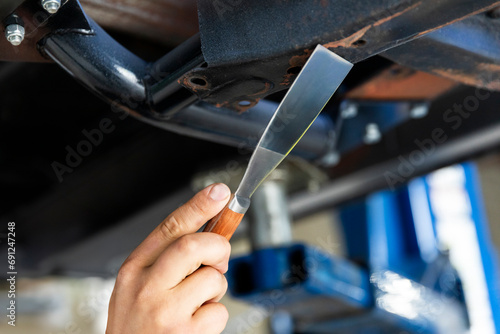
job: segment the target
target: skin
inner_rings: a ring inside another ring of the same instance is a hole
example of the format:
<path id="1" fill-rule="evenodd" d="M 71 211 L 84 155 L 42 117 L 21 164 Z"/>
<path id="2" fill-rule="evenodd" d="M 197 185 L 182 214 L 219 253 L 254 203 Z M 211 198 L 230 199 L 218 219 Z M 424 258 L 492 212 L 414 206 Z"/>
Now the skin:
<path id="1" fill-rule="evenodd" d="M 110 302 L 106 334 L 148 333 L 221 333 L 226 325 L 228 318 L 227 309 L 219 301 L 227 290 L 227 282 L 223 274 L 227 271 L 230 252 L 230 243 L 223 237 L 213 233 L 195 233 L 201 226 L 222 210 L 229 200 L 230 192 L 229 188 L 222 184 L 215 184 L 204 189 L 165 219 L 127 258 L 119 271 Z"/>

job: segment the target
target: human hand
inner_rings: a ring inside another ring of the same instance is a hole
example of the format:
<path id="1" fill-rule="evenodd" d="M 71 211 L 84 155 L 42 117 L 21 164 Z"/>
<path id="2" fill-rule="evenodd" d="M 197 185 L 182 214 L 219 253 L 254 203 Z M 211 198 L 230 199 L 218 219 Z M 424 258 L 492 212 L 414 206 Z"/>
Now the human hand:
<path id="1" fill-rule="evenodd" d="M 227 282 L 223 274 L 227 271 L 230 252 L 230 243 L 223 237 L 213 233 L 195 233 L 202 225 L 222 210 L 229 200 L 230 190 L 224 184 L 217 184 L 208 187 L 198 193 L 188 202 L 169 215 L 127 258 L 119 271 L 110 302 L 106 334 L 147 333 L 221 333 L 229 319 L 225 306 L 218 302 L 227 291 Z"/>

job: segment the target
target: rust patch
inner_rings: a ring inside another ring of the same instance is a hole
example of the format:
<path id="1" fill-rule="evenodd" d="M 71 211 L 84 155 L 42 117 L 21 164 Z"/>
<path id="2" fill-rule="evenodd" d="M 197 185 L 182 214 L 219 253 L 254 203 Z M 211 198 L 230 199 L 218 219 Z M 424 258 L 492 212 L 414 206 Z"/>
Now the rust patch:
<path id="1" fill-rule="evenodd" d="M 359 30 L 353 34 L 341 40 L 323 44 L 324 47 L 329 48 L 336 48 L 340 47 L 347 48 L 351 47 L 367 33 L 371 28 L 379 26 L 395 18 L 400 16 L 409 11 L 419 6 L 422 2 L 421 1 L 401 11 L 389 16 L 379 20 Z"/>
<path id="2" fill-rule="evenodd" d="M 495 72 L 500 73 L 500 64 L 492 64 L 486 63 L 482 63 L 478 65 L 478 69 L 481 71 L 490 72 Z"/>
<path id="3" fill-rule="evenodd" d="M 290 67 L 286 70 L 288 71 L 293 68 L 296 67 L 301 67 L 305 64 L 312 53 L 314 51 L 311 49 L 305 49 L 303 54 L 301 55 L 297 55 L 290 58 L 289 63 Z M 293 81 L 293 80 L 297 75 L 298 74 L 288 73 L 284 76 L 284 80 L 279 84 L 282 86 L 290 86 Z"/>
<path id="4" fill-rule="evenodd" d="M 201 91 L 205 91 L 209 89 L 210 88 L 210 84 L 206 78 L 198 75 L 199 76 L 193 76 L 188 74 L 178 79 L 177 82 L 187 88 L 196 93 L 200 92 Z M 199 78 L 205 81 L 207 85 L 201 85 L 195 84 L 190 80 L 194 78 Z"/>
<path id="5" fill-rule="evenodd" d="M 219 108 L 228 108 L 236 111 L 240 113 L 240 114 L 255 106 L 261 99 L 262 98 L 258 98 L 253 100 L 248 99 L 244 99 L 244 101 L 247 101 L 251 103 L 247 105 L 240 105 L 239 102 L 241 101 L 225 101 L 220 103 L 216 103 L 215 106 Z"/>
<path id="6" fill-rule="evenodd" d="M 359 30 L 353 34 L 343 39 L 329 43 L 323 44 L 324 47 L 329 48 L 336 48 L 340 47 L 347 48 L 353 47 L 371 28 L 379 26 L 419 6 L 422 2 L 421 1 L 401 11 L 379 20 Z M 289 61 L 290 67 L 287 69 L 289 70 L 294 67 L 300 67 L 304 65 L 309 57 L 313 51 L 312 49 L 305 49 L 302 55 L 293 56 Z M 284 80 L 279 85 L 285 86 L 289 86 L 297 75 L 288 73 L 284 76 Z"/>
<path id="7" fill-rule="evenodd" d="M 242 113 L 255 106 L 261 99 L 262 98 L 258 98 L 254 100 L 247 100 L 251 103 L 249 105 L 245 105 L 243 106 L 239 104 L 239 101 L 236 101 L 234 104 L 233 102 L 232 108 L 237 110 L 240 113 Z"/>
<path id="8" fill-rule="evenodd" d="M 187 88 L 192 89 L 195 93 L 196 91 L 196 89 L 190 85 L 189 78 L 186 76 L 185 76 L 178 79 L 177 82 Z"/>
<path id="9" fill-rule="evenodd" d="M 414 38 L 416 38 L 424 35 L 430 32 L 440 29 L 444 27 L 462 20 L 468 17 L 476 15 L 494 8 L 498 6 L 500 3 L 500 1 L 498 1 L 493 4 L 487 7 L 478 10 L 468 14 L 465 16 L 461 17 L 442 25 L 427 30 L 419 33 L 414 36 Z"/>
<path id="10" fill-rule="evenodd" d="M 422 4 L 422 1 L 419 2 L 407 8 L 388 17 L 377 21 L 377 22 L 373 24 L 374 27 L 379 26 L 395 18 L 400 16 L 409 11 L 414 9 Z"/>
<path id="11" fill-rule="evenodd" d="M 305 49 L 303 55 L 300 55 L 294 56 L 290 59 L 289 64 L 290 64 L 290 68 L 295 67 L 300 67 L 304 65 L 312 53 L 314 51 L 310 49 Z"/>
<path id="12" fill-rule="evenodd" d="M 378 76 L 360 86 L 355 88 L 348 93 L 347 97 L 352 99 L 371 100 L 430 100 L 436 98 L 454 87 L 458 84 L 451 80 L 430 74 L 395 65 L 379 74 Z"/>
<path id="13" fill-rule="evenodd" d="M 279 84 L 282 86 L 288 86 L 292 84 L 293 78 L 297 75 L 291 74 L 287 74 L 284 76 L 284 80 Z"/>
<path id="14" fill-rule="evenodd" d="M 348 48 L 353 46 L 353 44 L 363 37 L 365 35 L 367 31 L 373 27 L 373 23 L 372 25 L 367 26 L 356 32 L 348 37 L 345 38 L 338 41 L 330 42 L 322 45 L 325 47 L 328 48 L 336 48 L 341 47 Z"/>
<path id="15" fill-rule="evenodd" d="M 271 90 L 273 86 L 271 82 L 266 82 L 264 83 L 264 87 L 261 91 L 248 95 L 249 96 L 258 96 L 266 94 L 267 92 Z"/>

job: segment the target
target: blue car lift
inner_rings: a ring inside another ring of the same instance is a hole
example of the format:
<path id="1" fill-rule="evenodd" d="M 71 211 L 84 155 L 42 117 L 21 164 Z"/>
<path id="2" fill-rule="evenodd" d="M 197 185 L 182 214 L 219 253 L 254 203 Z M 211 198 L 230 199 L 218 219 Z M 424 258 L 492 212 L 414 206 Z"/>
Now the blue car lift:
<path id="1" fill-rule="evenodd" d="M 311 246 L 298 244 L 254 250 L 250 255 L 231 259 L 227 275 L 231 294 L 236 298 L 264 308 L 270 314 L 277 314 L 272 320 L 273 330 L 276 334 L 299 333 L 388 334 L 394 333 L 445 334 L 500 334 L 500 273 L 495 249 L 489 237 L 488 225 L 481 195 L 478 172 L 472 162 L 442 169 L 411 181 L 405 186 L 393 191 L 383 191 L 372 194 L 363 199 L 343 205 L 338 211 L 346 242 L 347 259 L 339 258 Z"/>

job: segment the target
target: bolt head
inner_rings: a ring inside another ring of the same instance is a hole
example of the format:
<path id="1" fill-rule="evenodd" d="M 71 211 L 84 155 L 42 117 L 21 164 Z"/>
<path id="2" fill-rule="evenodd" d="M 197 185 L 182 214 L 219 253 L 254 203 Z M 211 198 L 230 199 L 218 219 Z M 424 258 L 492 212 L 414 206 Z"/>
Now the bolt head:
<path id="1" fill-rule="evenodd" d="M 415 119 L 417 119 L 424 118 L 428 113 L 429 109 L 427 105 L 425 104 L 420 104 L 413 107 L 410 112 L 410 116 Z"/>
<path id="2" fill-rule="evenodd" d="M 364 143 L 368 145 L 376 144 L 377 143 L 382 139 L 382 135 L 381 133 L 378 125 L 374 123 L 371 123 L 366 126 L 365 130 Z"/>
<path id="3" fill-rule="evenodd" d="M 59 9 L 61 6 L 61 1 L 59 0 L 42 0 L 42 5 L 45 10 L 51 14 L 55 14 Z"/>
<path id="4" fill-rule="evenodd" d="M 341 159 L 340 154 L 336 151 L 332 151 L 330 152 L 322 158 L 321 162 L 323 166 L 328 167 L 332 167 L 337 166 Z"/>
<path id="5" fill-rule="evenodd" d="M 343 105 L 343 107 L 341 110 L 341 117 L 345 119 L 348 119 L 356 117 L 358 113 L 358 109 L 356 105 L 354 104 L 346 104 L 348 105 Z"/>
<path id="6" fill-rule="evenodd" d="M 7 40 L 14 46 L 17 46 L 21 44 L 21 43 L 24 39 L 25 34 L 25 30 L 23 26 L 16 24 L 11 24 L 6 27 L 5 35 Z"/>

